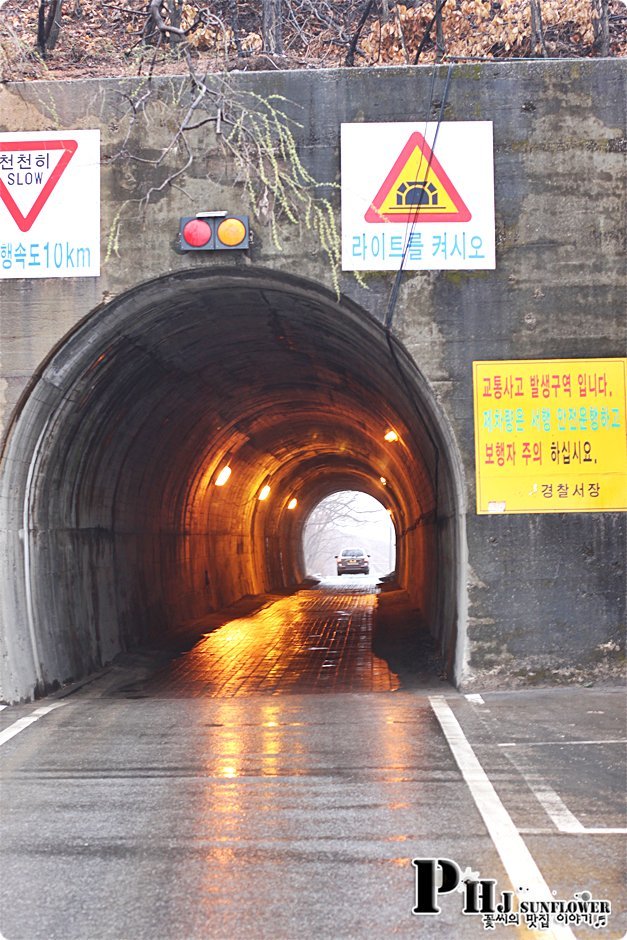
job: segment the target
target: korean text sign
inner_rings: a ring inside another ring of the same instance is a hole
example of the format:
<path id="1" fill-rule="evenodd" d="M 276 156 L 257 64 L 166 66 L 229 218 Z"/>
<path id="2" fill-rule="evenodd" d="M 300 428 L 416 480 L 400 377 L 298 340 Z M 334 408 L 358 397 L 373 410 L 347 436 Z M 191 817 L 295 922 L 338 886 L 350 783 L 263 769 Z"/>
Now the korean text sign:
<path id="1" fill-rule="evenodd" d="M 342 270 L 365 271 L 440 269 L 493 269 L 495 265 L 494 183 L 492 122 L 415 122 L 342 124 L 341 129 L 341 182 Z"/>
<path id="2" fill-rule="evenodd" d="M 626 359 L 614 359 L 499 361 L 476 361 L 473 365 L 477 513 L 525 513 L 615 511 L 627 509 Z"/>
<path id="3" fill-rule="evenodd" d="M 95 276 L 100 272 L 100 134 L 98 130 L 59 131 L 0 133 L 0 278 L 37 278 Z"/>

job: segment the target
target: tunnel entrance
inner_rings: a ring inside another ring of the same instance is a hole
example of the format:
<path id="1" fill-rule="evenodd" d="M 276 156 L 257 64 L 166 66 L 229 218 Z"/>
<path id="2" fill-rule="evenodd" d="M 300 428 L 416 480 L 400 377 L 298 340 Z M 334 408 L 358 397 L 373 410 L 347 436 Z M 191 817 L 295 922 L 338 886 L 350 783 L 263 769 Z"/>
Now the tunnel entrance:
<path id="1" fill-rule="evenodd" d="M 396 529 L 396 577 L 423 615 L 444 654 L 451 679 L 461 661 L 460 605 L 463 550 L 460 473 L 454 443 L 427 383 L 401 345 L 360 308 L 302 280 L 262 272 L 186 272 L 143 284 L 90 315 L 55 351 L 34 380 L 8 436 L 0 481 L 5 542 L 3 612 L 5 626 L 3 695 L 14 699 L 88 673 L 123 649 L 158 638 L 244 596 L 293 589 L 304 578 L 303 525 L 314 507 L 329 493 L 355 489 L 379 499 L 385 477 L 385 499 Z"/>

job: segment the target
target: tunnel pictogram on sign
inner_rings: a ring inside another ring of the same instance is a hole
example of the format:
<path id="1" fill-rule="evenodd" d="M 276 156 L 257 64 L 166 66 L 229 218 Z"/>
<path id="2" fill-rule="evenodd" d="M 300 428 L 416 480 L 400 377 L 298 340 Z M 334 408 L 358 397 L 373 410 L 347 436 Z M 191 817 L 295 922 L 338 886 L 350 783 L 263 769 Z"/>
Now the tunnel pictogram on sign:
<path id="1" fill-rule="evenodd" d="M 469 222 L 471 214 L 464 201 L 423 136 L 418 132 L 413 132 L 407 142 L 365 214 L 365 221 L 373 223 L 387 222 L 410 223 L 439 222 Z"/>
<path id="2" fill-rule="evenodd" d="M 77 149 L 78 145 L 77 140 L 21 140 L 0 142 L 0 197 L 20 231 L 24 233 L 30 231 Z"/>

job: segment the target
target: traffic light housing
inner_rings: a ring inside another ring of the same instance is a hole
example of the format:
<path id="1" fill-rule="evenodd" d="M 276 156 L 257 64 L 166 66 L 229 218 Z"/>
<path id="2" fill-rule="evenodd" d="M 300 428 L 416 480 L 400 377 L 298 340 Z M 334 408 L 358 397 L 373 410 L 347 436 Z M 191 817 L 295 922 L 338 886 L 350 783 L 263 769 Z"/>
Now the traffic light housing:
<path id="1" fill-rule="evenodd" d="M 247 215 L 237 215 L 221 211 L 197 213 L 194 217 L 181 217 L 179 231 L 179 247 L 181 251 L 242 250 L 249 248 L 249 220 Z"/>

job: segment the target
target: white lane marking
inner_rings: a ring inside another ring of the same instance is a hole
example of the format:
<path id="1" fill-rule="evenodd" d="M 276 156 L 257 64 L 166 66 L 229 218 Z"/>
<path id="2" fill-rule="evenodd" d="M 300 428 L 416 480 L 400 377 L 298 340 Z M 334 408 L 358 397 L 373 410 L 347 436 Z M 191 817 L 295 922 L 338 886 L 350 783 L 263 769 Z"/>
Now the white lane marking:
<path id="1" fill-rule="evenodd" d="M 471 703 L 483 705 L 485 703 L 480 693 L 470 693 L 465 695 L 466 699 Z"/>
<path id="2" fill-rule="evenodd" d="M 507 755 L 512 764 L 523 777 L 533 794 L 540 803 L 555 826 L 561 833 L 592 834 L 613 834 L 627 832 L 627 830 L 613 827 L 604 828 L 596 827 L 586 828 L 569 809 L 558 794 L 539 776 L 532 774 L 527 774 L 517 761 L 512 753 L 508 751 Z"/>
<path id="3" fill-rule="evenodd" d="M 4 709 L 8 706 L 4 704 L 0 704 L 0 711 Z M 2 938 L 0 935 L 0 940 L 2 940 Z"/>
<path id="4" fill-rule="evenodd" d="M 532 792 L 556 827 L 560 832 L 579 833 L 585 832 L 585 828 L 568 808 L 557 793 L 547 784 L 539 778 L 529 778 L 523 773 L 524 777 Z"/>
<path id="5" fill-rule="evenodd" d="M 627 834 L 627 829 L 623 828 L 611 828 L 594 828 L 584 829 L 583 832 L 586 835 L 608 835 Z M 524 827 L 519 829 L 520 834 L 533 835 L 556 835 L 555 828 L 540 828 Z"/>
<path id="6" fill-rule="evenodd" d="M 569 741 L 565 740 L 553 741 L 529 742 L 508 742 L 498 743 L 497 747 L 522 747 L 549 746 L 562 745 L 566 746 L 581 745 L 594 745 L 617 744 L 627 744 L 627 739 L 608 739 L 604 740 L 577 740 Z"/>
<path id="7" fill-rule="evenodd" d="M 538 778 L 529 778 L 521 771 L 532 792 L 541 804 L 559 832 L 568 833 L 601 834 L 617 834 L 627 833 L 627 829 L 610 827 L 606 828 L 596 827 L 586 828 L 574 815 L 568 808 L 557 793 L 547 784 Z"/>
<path id="8" fill-rule="evenodd" d="M 529 891 L 528 897 L 534 900 L 553 901 L 554 897 L 520 834 L 483 769 L 452 711 L 443 696 L 431 696 L 429 700 L 458 766 L 468 787 L 515 891 L 525 888 Z M 576 940 L 571 928 L 556 925 L 544 933 L 546 940 Z"/>
<path id="9" fill-rule="evenodd" d="M 0 745 L 2 745 L 45 715 L 58 708 L 63 706 L 66 702 L 60 702 L 41 707 L 37 709 L 30 715 L 17 720 L 0 732 Z"/>

